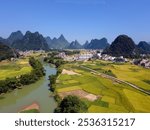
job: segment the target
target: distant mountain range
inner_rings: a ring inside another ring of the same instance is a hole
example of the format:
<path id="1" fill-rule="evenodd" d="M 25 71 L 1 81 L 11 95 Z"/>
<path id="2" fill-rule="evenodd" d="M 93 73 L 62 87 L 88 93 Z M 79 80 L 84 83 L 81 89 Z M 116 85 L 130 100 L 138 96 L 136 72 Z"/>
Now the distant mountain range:
<path id="1" fill-rule="evenodd" d="M 63 49 L 67 48 L 70 44 L 65 38 L 62 34 L 58 39 L 56 38 L 51 39 L 50 37 L 46 37 L 45 40 L 46 38 L 47 43 L 49 46 L 49 48 L 54 49 Z"/>
<path id="2" fill-rule="evenodd" d="M 7 45 L 11 46 L 13 42 L 15 42 L 17 40 L 21 40 L 23 37 L 23 35 L 21 31 L 15 31 L 17 32 L 12 32 L 8 38 L 6 39 L 5 39 L 1 37 L 0 38 L 0 42 L 5 43 Z"/>
<path id="3" fill-rule="evenodd" d="M 106 38 L 98 39 L 94 39 L 89 42 L 87 40 L 86 43 L 82 45 L 76 40 L 70 43 L 66 40 L 66 39 L 62 34 L 59 38 L 55 38 L 51 39 L 50 37 L 43 37 L 43 35 L 38 32 L 33 33 L 29 31 L 26 32 L 24 36 L 21 31 L 16 31 L 18 32 L 14 32 L 6 39 L 0 37 L 0 42 L 10 47 L 15 49 L 24 51 L 29 50 L 46 50 L 46 51 L 50 49 L 104 49 L 104 54 L 108 54 L 114 56 L 124 56 L 126 57 L 139 54 L 145 54 L 150 53 L 150 44 L 144 41 L 141 41 L 137 46 L 134 42 L 129 36 L 125 35 L 121 35 L 116 38 L 112 43 L 111 46 L 108 42 Z"/>
<path id="4" fill-rule="evenodd" d="M 135 54 L 138 54 L 138 49 L 133 40 L 131 39 L 133 38 L 131 38 L 126 35 L 121 35 L 119 36 L 114 40 L 110 46 L 111 47 L 106 48 L 104 51 L 104 53 L 114 56 L 119 56 L 130 57 Z"/>
<path id="5" fill-rule="evenodd" d="M 142 42 L 139 42 L 138 47 L 140 49 L 141 53 L 145 54 L 146 53 L 150 53 L 150 44 L 144 41 L 140 41 Z"/>
<path id="6" fill-rule="evenodd" d="M 29 31 L 27 31 L 25 35 L 24 35 L 22 39 L 19 39 L 13 42 L 11 45 L 13 48 L 24 51 L 27 50 L 49 50 L 49 47 L 44 37 L 40 34 L 38 32 L 32 33 Z"/>
<path id="7" fill-rule="evenodd" d="M 71 43 L 67 48 L 70 49 L 83 49 L 83 46 L 76 40 L 72 42 Z"/>
<path id="8" fill-rule="evenodd" d="M 8 41 L 9 45 L 12 45 L 12 43 L 18 40 L 19 40 L 23 39 L 23 35 L 21 31 L 16 31 L 18 32 L 12 32 L 10 36 L 7 38 L 7 43 Z"/>
<path id="9" fill-rule="evenodd" d="M 104 48 L 109 47 L 109 44 L 106 38 L 101 38 L 103 39 L 98 40 L 100 39 L 95 39 L 91 40 L 90 44 L 88 41 L 83 45 L 85 49 L 106 49 Z"/>
<path id="10" fill-rule="evenodd" d="M 110 46 L 111 47 L 106 48 L 103 53 L 106 54 L 108 54 L 113 56 L 117 56 L 132 57 L 136 55 L 136 56 L 140 54 L 145 54 L 150 53 L 150 44 L 148 44 L 148 43 L 144 41 L 140 42 L 137 46 L 134 42 L 129 36 L 125 35 L 121 35 L 119 36 L 114 40 Z"/>
<path id="11" fill-rule="evenodd" d="M 106 38 L 103 38 L 99 40 L 97 39 L 91 40 L 91 43 L 87 42 L 83 45 L 82 45 L 76 40 L 70 43 L 66 40 L 66 39 L 62 34 L 59 38 L 55 38 L 51 39 L 50 37 L 43 37 L 42 34 L 38 33 L 39 32 L 32 33 L 29 31 L 28 30 L 24 36 L 21 31 L 15 31 L 17 32 L 12 32 L 10 36 L 6 39 L 0 37 L 0 42 L 5 43 L 7 45 L 16 49 L 25 51 L 26 50 L 37 50 L 44 49 L 42 50 L 55 49 L 103 49 L 109 46 L 109 45 Z"/>

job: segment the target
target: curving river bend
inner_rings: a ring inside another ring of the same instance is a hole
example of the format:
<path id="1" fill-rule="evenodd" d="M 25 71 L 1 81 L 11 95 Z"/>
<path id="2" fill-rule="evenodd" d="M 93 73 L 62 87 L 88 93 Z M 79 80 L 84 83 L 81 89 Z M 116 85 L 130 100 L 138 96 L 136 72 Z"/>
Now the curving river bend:
<path id="1" fill-rule="evenodd" d="M 40 80 L 33 84 L 29 85 L 23 87 L 23 89 L 17 89 L 9 93 L 3 94 L 5 95 L 0 96 L 0 113 L 15 113 L 19 111 L 26 106 L 30 105 L 33 103 L 37 103 L 40 107 L 40 112 L 42 113 L 46 113 L 53 112 L 57 105 L 57 104 L 52 95 L 52 92 L 50 92 L 48 86 L 49 82 L 48 77 L 49 75 L 56 74 L 56 69 L 51 67 L 47 64 L 44 64 L 44 67 L 46 71 L 46 76 L 40 79 Z"/>

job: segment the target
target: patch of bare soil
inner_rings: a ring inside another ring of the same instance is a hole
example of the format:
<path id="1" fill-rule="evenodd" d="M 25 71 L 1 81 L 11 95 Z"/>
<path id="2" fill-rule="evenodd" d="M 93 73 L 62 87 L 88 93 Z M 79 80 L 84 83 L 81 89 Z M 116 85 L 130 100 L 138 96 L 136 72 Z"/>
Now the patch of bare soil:
<path id="1" fill-rule="evenodd" d="M 63 98 L 69 95 L 78 96 L 76 97 L 84 98 L 90 101 L 94 101 L 98 99 L 100 96 L 89 93 L 83 90 L 72 90 L 74 91 L 63 92 L 59 93 L 59 95 L 62 99 Z"/>
<path id="2" fill-rule="evenodd" d="M 71 70 L 69 70 L 63 69 L 62 74 L 75 75 L 82 75 Z"/>

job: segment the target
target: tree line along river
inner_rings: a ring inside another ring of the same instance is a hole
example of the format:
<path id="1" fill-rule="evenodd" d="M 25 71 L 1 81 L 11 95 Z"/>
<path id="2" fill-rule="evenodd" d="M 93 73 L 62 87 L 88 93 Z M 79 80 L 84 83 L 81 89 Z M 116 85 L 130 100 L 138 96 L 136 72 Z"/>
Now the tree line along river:
<path id="1" fill-rule="evenodd" d="M 14 113 L 18 112 L 26 106 L 28 106 L 34 103 L 38 104 L 40 108 L 39 111 L 43 113 L 47 113 L 55 111 L 54 110 L 57 106 L 57 104 L 53 96 L 52 97 L 52 92 L 49 91 L 49 87 L 48 86 L 49 82 L 48 77 L 49 75 L 56 74 L 56 69 L 52 67 L 48 64 L 43 64 L 43 65 L 45 69 L 46 75 L 40 79 L 40 80 L 35 83 L 28 85 L 24 86 L 22 89 L 18 89 L 11 91 L 13 92 L 7 93 L 5 94 L 0 96 L 0 112 L 3 113 L 7 112 L 10 113 Z"/>

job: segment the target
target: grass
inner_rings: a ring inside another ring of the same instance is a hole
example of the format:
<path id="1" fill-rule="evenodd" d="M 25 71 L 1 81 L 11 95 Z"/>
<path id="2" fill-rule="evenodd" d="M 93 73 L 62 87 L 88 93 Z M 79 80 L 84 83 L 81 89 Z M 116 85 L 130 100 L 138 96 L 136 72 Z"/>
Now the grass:
<path id="1" fill-rule="evenodd" d="M 136 112 L 150 112 L 150 99 L 149 101 L 150 97 L 150 96 L 146 96 L 135 92 L 130 90 L 125 89 L 123 90 L 130 103 L 131 103 Z"/>
<path id="2" fill-rule="evenodd" d="M 150 90 L 150 84 L 146 82 L 143 81 L 148 81 L 150 76 L 150 70 L 148 69 L 143 68 L 135 65 L 132 65 L 128 63 L 129 64 L 117 65 L 113 65 L 113 69 L 112 66 L 110 69 L 109 66 L 104 68 L 107 69 L 109 68 L 117 77 L 118 78 L 132 83 L 138 86 L 147 90 Z"/>
<path id="3" fill-rule="evenodd" d="M 4 79 L 9 78 L 19 76 L 23 74 L 30 73 L 32 69 L 33 68 L 29 65 L 28 60 L 29 59 L 20 59 L 16 61 L 9 61 L 1 62 L 0 65 L 0 80 L 6 80 Z"/>
<path id="4" fill-rule="evenodd" d="M 131 83 L 136 85 L 146 90 L 150 90 L 150 84 L 149 80 L 150 74 L 150 69 L 146 69 L 142 67 L 130 64 L 131 63 L 124 63 L 118 64 L 110 62 L 104 61 L 96 61 L 93 63 L 89 61 L 89 62 L 82 64 L 85 66 L 100 72 L 103 73 L 106 71 L 107 73 L 110 69 L 111 74 L 110 75 L 112 74 L 119 79 L 129 82 L 131 82 Z"/>
<path id="5" fill-rule="evenodd" d="M 108 110 L 109 109 L 104 107 L 93 105 L 89 107 L 88 112 L 91 113 L 106 113 Z"/>
<path id="6" fill-rule="evenodd" d="M 70 75 L 64 74 L 59 76 L 59 80 L 67 80 L 71 79 Z"/>
<path id="7" fill-rule="evenodd" d="M 115 104 L 115 99 L 109 96 L 104 96 L 102 97 L 102 101 L 103 101 Z"/>
<path id="8" fill-rule="evenodd" d="M 134 80 L 130 83 L 139 84 L 146 84 L 144 87 L 147 88 L 149 87 L 149 84 L 147 83 L 149 74 L 149 70 L 146 70 L 143 68 L 125 63 L 126 64 L 115 64 L 111 62 L 101 61 L 87 61 L 89 62 L 85 62 L 67 63 L 61 67 L 67 70 L 71 70 L 80 74 L 81 75 L 72 75 L 62 74 L 58 77 L 58 81 L 56 84 L 56 91 L 59 92 L 63 92 L 81 89 L 87 92 L 92 94 L 99 95 L 100 98 L 97 100 L 92 102 L 90 101 L 84 101 L 88 104 L 89 110 L 88 108 L 88 112 L 103 112 L 101 113 L 112 112 L 150 112 L 148 101 L 147 107 L 145 103 L 144 109 L 141 109 L 141 105 L 143 105 L 142 101 L 147 101 L 150 97 L 127 85 L 122 83 L 118 83 L 109 79 L 101 77 L 101 76 L 94 74 L 93 75 L 90 71 L 80 67 L 80 65 L 83 65 L 96 70 L 100 72 L 104 72 L 106 70 L 111 70 L 114 75 L 118 78 L 118 76 L 123 77 L 123 76 L 128 77 L 127 80 Z M 139 105 L 136 106 L 134 103 L 135 101 L 124 91 L 127 90 L 132 94 L 132 92 L 135 99 L 139 99 L 140 97 L 141 101 L 137 101 Z M 145 75 L 138 73 L 141 72 L 148 74 L 148 76 L 143 76 Z M 130 73 L 129 77 L 125 74 Z M 137 80 L 138 80 L 138 82 L 134 82 Z M 137 107 L 136 109 L 134 108 Z"/>
<path id="9" fill-rule="evenodd" d="M 71 87 L 61 88 L 59 89 L 58 87 L 56 91 L 59 93 L 64 92 L 72 91 L 81 89 L 81 88 L 77 86 L 75 86 Z"/>
<path id="10" fill-rule="evenodd" d="M 63 84 L 71 84 L 78 83 L 78 81 L 74 80 L 67 80 L 69 81 L 64 81 Z"/>
<path id="11" fill-rule="evenodd" d="M 22 111 L 19 113 L 39 113 L 39 110 L 35 109 L 33 109 L 29 110 Z"/>
<path id="12" fill-rule="evenodd" d="M 128 112 L 124 107 L 116 105 L 112 104 L 114 105 L 110 105 L 107 109 L 107 107 L 103 107 L 94 105 L 90 106 L 88 110 L 89 113 L 127 113 Z"/>
<path id="13" fill-rule="evenodd" d="M 150 80 L 143 80 L 143 82 L 147 82 L 145 83 L 150 84 Z"/>
<path id="14" fill-rule="evenodd" d="M 99 99 L 95 101 L 91 104 L 94 105 L 95 105 L 108 108 L 109 107 L 109 103 L 101 100 L 102 99 Z"/>

